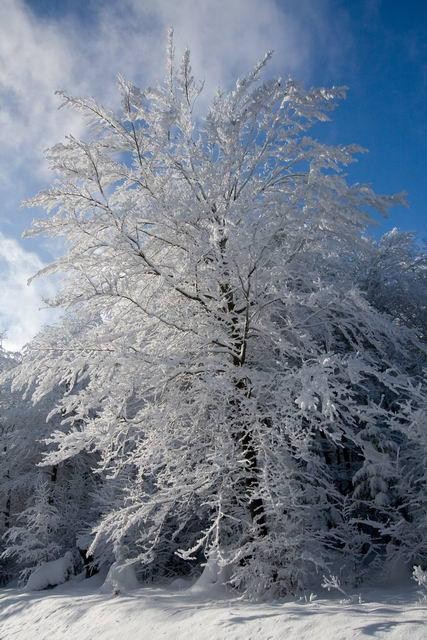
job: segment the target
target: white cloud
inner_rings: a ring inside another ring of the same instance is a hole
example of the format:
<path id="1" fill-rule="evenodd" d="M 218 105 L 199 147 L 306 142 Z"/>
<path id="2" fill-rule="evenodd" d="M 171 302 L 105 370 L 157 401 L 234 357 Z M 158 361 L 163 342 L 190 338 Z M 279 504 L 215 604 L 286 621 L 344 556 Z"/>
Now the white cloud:
<path id="1" fill-rule="evenodd" d="M 64 89 L 73 94 L 90 94 L 110 103 L 116 99 L 115 78 L 118 72 L 141 84 L 154 81 L 163 74 L 165 38 L 168 25 L 174 25 L 177 53 L 181 54 L 186 45 L 191 48 L 195 74 L 205 80 L 208 96 L 218 87 L 229 85 L 236 75 L 244 73 L 269 49 L 275 50 L 271 71 L 283 74 L 291 73 L 306 79 L 309 73 L 313 50 L 322 32 L 322 55 L 326 60 L 328 50 L 333 51 L 337 37 L 336 28 L 329 44 L 326 39 L 334 22 L 326 19 L 329 11 L 329 1 L 321 2 L 321 10 L 306 0 L 289 0 L 279 3 L 275 0 L 162 0 L 128 0 L 95 2 L 94 16 L 85 23 L 76 17 L 42 19 L 34 14 L 23 0 L 3 0 L 0 4 L 0 169 L 0 183 L 7 183 L 11 172 L 19 170 L 36 178 L 48 179 L 42 151 L 70 132 L 78 134 L 83 126 L 79 116 L 67 110 L 58 110 L 59 100 L 54 94 L 57 89 Z"/>
<path id="2" fill-rule="evenodd" d="M 16 240 L 9 238 L 0 233 L 0 327 L 0 331 L 7 330 L 7 337 L 4 343 L 7 348 L 13 350 L 18 350 L 36 334 L 45 322 L 53 319 L 54 315 L 51 309 L 43 308 L 42 298 L 51 296 L 54 292 L 54 285 L 47 280 L 35 280 L 31 285 L 27 284 L 28 279 L 44 266 L 39 257 L 34 253 L 24 250 Z"/>
<path id="3" fill-rule="evenodd" d="M 69 40 L 56 25 L 38 20 L 29 13 L 20 1 L 4 0 L 0 3 L 0 158 L 3 183 L 15 182 L 17 170 L 35 177 L 46 176 L 42 150 L 57 141 L 58 135 L 62 137 L 64 131 L 78 129 L 80 122 L 74 115 L 58 110 L 58 101 L 54 95 L 55 90 L 61 86 L 64 79 L 68 79 L 74 76 L 74 57 Z"/>
<path id="4" fill-rule="evenodd" d="M 276 55 L 273 64 L 275 71 L 300 72 L 307 67 L 310 37 L 298 19 L 298 11 L 284 11 L 285 2 L 280 5 L 274 0 L 205 0 L 201 2 L 197 0 L 126 0 L 121 3 L 104 3 L 99 13 L 98 32 L 88 46 L 96 60 L 107 59 L 107 67 L 130 77 L 136 81 L 151 81 L 163 74 L 165 35 L 168 27 L 173 25 L 177 54 L 181 54 L 186 47 L 191 49 L 193 67 L 197 77 L 204 80 L 208 95 L 221 86 L 227 86 L 237 75 L 246 72 L 268 49 L 275 49 Z"/>
<path id="5" fill-rule="evenodd" d="M 24 249 L 25 245 L 5 236 L 18 236 L 30 220 L 30 214 L 24 212 L 20 221 L 15 217 L 21 200 L 32 195 L 51 180 L 43 156 L 43 150 L 61 139 L 68 133 L 81 134 L 83 126 L 80 116 L 67 110 L 58 110 L 59 101 L 53 92 L 61 88 L 74 95 L 93 95 L 110 105 L 116 102 L 115 77 L 119 72 L 138 84 L 152 83 L 163 75 L 165 38 L 168 26 L 174 25 L 177 55 L 188 45 L 191 50 L 194 70 L 199 79 L 205 79 L 207 98 L 220 86 L 228 86 L 237 75 L 245 73 L 269 48 L 275 50 L 271 71 L 283 75 L 290 73 L 305 80 L 309 79 L 313 50 L 322 42 L 322 57 L 330 62 L 335 58 L 339 30 L 329 18 L 330 11 L 329 0 L 317 3 L 307 0 L 164 0 L 92 0 L 86 21 L 77 15 L 43 18 L 30 11 L 31 0 L 0 0 L 0 200 L 2 204 L 0 215 L 1 249 L 0 277 L 4 278 L 0 290 L 1 319 L 9 325 L 9 344 L 16 347 L 31 338 L 47 315 L 38 311 L 41 284 L 29 290 L 23 282 L 42 264 L 37 255 Z M 5 246 L 11 254 L 5 255 Z"/>

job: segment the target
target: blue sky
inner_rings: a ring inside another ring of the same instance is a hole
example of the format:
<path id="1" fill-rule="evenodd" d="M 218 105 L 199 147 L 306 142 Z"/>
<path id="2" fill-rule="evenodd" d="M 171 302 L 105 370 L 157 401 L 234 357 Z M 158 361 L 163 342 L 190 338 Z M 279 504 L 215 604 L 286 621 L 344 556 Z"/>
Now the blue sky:
<path id="1" fill-rule="evenodd" d="M 45 281 L 37 281 L 28 288 L 25 280 L 60 251 L 53 241 L 22 240 L 20 236 L 37 212 L 20 208 L 19 203 L 51 181 L 42 150 L 62 139 L 66 133 L 82 134 L 83 128 L 79 117 L 59 109 L 54 91 L 61 87 L 74 94 L 91 94 L 113 107 L 117 98 L 113 81 L 118 71 L 139 84 L 155 82 L 163 70 L 164 31 L 173 23 L 178 51 L 188 45 L 193 53 L 193 66 L 198 76 L 206 80 L 206 103 L 218 85 L 228 87 L 236 75 L 244 73 L 268 48 L 276 51 L 270 73 L 285 76 L 290 74 L 307 85 L 346 84 L 349 88 L 348 98 L 333 115 L 333 121 L 316 129 L 317 137 L 335 143 L 357 143 L 369 149 L 349 171 L 349 180 L 368 182 L 381 194 L 407 190 L 410 208 L 398 208 L 372 232 L 376 235 L 394 226 L 415 231 L 419 239 L 427 237 L 426 212 L 427 181 L 425 177 L 427 150 L 426 100 L 427 96 L 427 2 L 418 0 L 253 0 L 64 0 L 0 0 L 0 328 L 8 329 L 8 347 L 17 349 L 37 332 L 43 323 L 52 319 L 50 311 L 42 310 L 41 296 L 50 296 L 55 286 Z"/>

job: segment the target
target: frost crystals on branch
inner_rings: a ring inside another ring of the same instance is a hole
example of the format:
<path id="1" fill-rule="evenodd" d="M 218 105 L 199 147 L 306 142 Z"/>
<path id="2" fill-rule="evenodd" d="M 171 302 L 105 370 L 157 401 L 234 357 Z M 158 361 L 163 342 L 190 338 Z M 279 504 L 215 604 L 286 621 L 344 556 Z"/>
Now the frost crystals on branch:
<path id="1" fill-rule="evenodd" d="M 349 576 L 358 576 L 397 553 L 409 560 L 416 545 L 419 557 L 427 550 L 422 526 L 421 489 L 416 477 L 425 463 L 420 455 L 408 476 L 407 468 L 420 442 L 416 425 L 423 410 L 422 366 L 424 355 L 417 330 L 404 327 L 403 304 L 385 306 L 371 280 L 381 267 L 364 235 L 373 208 L 384 212 L 402 197 L 379 197 L 367 185 L 348 185 L 342 170 L 361 149 L 356 146 L 327 146 L 308 136 L 311 125 L 325 120 L 345 93 L 343 88 L 305 90 L 294 81 L 262 80 L 270 53 L 228 92 L 218 92 L 204 119 L 193 114 L 201 88 L 193 78 L 188 51 L 177 66 L 171 41 L 165 82 L 142 91 L 120 77 L 121 109 L 117 114 L 91 100 L 62 96 L 65 104 L 87 115 L 89 131 L 84 141 L 72 137 L 50 149 L 49 157 L 58 179 L 30 203 L 45 208 L 50 215 L 34 223 L 31 233 L 64 238 L 68 250 L 48 271 L 63 273 L 63 287 L 55 303 L 69 310 L 62 324 L 48 330 L 29 346 L 15 384 L 33 384 L 36 401 L 56 385 L 66 389 L 56 409 L 64 423 L 50 434 L 44 463 L 53 465 L 88 454 L 100 479 L 97 494 L 99 517 L 94 523 L 95 540 L 91 548 L 99 563 L 111 563 L 124 546 L 142 577 L 187 572 L 214 553 L 229 583 L 250 593 L 295 591 L 338 560 Z M 406 495 L 399 489 L 402 476 L 406 476 Z M 409 528 L 412 532 L 410 549 L 405 536 Z"/>

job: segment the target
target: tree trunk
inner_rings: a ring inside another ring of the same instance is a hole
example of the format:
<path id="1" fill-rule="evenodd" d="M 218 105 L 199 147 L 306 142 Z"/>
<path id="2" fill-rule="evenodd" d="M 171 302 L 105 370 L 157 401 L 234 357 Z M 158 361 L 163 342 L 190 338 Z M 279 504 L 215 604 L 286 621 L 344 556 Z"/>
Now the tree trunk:
<path id="1" fill-rule="evenodd" d="M 247 307 L 237 311 L 233 291 L 230 283 L 226 281 L 219 284 L 219 288 L 224 302 L 224 309 L 227 318 L 229 333 L 233 347 L 233 363 L 236 369 L 235 384 L 237 399 L 232 404 L 237 415 L 241 412 L 241 403 L 238 396 L 242 394 L 250 398 L 250 389 L 246 379 L 242 377 L 239 371 L 245 363 L 246 357 L 246 351 L 247 331 L 243 331 L 239 325 L 239 318 L 243 318 L 249 307 L 249 285 L 245 292 Z M 233 435 L 235 439 L 243 449 L 243 454 L 246 464 L 247 475 L 245 481 L 245 489 L 250 496 L 248 507 L 252 522 L 257 525 L 260 536 L 265 536 L 268 531 L 266 521 L 265 508 L 261 497 L 252 497 L 259 486 L 259 472 L 257 451 L 252 432 L 242 426 L 242 430 Z M 219 242 L 219 246 L 225 277 L 229 275 L 226 265 L 227 262 L 225 252 L 228 238 L 224 235 Z M 216 213 L 216 206 L 213 204 L 213 213 Z"/>
<path id="2" fill-rule="evenodd" d="M 58 468 L 58 464 L 52 466 L 52 468 L 50 472 L 50 482 L 55 483 L 57 479 Z M 49 496 L 48 499 L 48 504 L 52 505 L 54 503 L 54 499 L 51 491 Z"/>

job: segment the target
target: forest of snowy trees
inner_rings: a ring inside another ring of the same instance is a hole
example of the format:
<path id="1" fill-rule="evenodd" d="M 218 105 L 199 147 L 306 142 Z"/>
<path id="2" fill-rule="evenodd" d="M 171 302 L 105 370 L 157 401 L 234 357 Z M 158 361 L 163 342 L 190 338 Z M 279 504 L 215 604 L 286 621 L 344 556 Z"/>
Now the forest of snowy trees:
<path id="1" fill-rule="evenodd" d="M 356 146 L 329 146 L 309 137 L 309 129 L 327 117 L 346 92 L 341 88 L 307 90 L 292 81 L 262 80 L 269 55 L 229 92 L 218 92 L 204 117 L 197 99 L 203 88 L 193 79 L 188 51 L 177 64 L 170 39 L 166 78 L 158 87 L 141 90 L 120 78 L 121 110 L 116 114 L 92 100 L 62 96 L 65 105 L 86 115 L 88 126 L 84 139 L 69 138 L 48 151 L 53 173 L 52 185 L 28 203 L 47 210 L 28 232 L 61 239 L 64 254 L 38 276 L 56 275 L 61 287 L 51 304 L 64 309 L 61 321 L 44 329 L 19 355 L 1 351 L 0 430 L 0 580 L 18 578 L 24 583 L 37 567 L 71 553 L 79 570 L 78 546 L 85 562 L 105 570 L 116 561 L 133 567 L 140 581 L 198 573 L 209 557 L 219 565 L 224 581 L 248 596 L 295 593 L 338 576 L 341 583 L 356 584 L 391 567 L 427 566 L 426 449 L 426 260 L 413 235 L 393 230 L 377 241 L 368 235 L 371 217 L 402 201 L 402 196 L 377 196 L 367 184 L 348 184 L 344 169 L 361 149 Z"/>

